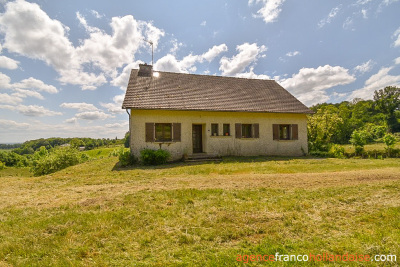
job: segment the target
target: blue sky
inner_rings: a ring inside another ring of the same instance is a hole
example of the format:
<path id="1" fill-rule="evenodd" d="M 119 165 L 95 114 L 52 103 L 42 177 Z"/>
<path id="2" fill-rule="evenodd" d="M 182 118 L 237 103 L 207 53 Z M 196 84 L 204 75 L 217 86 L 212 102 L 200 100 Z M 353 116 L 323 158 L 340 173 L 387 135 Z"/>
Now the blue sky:
<path id="1" fill-rule="evenodd" d="M 154 44 L 154 70 L 263 79 L 274 79 L 308 106 L 324 102 L 338 102 L 356 98 L 371 99 L 374 91 L 389 85 L 400 86 L 400 0 L 307 1 L 291 0 L 265 0 L 231 1 L 226 0 L 186 1 L 182 0 L 170 1 L 62 1 L 52 0 L 26 1 L 22 0 L 10 1 L 0 0 L 0 143 L 19 142 L 44 137 L 68 137 L 121 138 L 128 129 L 128 116 L 121 106 L 130 71 L 141 63 L 151 63 L 151 48 L 145 40 L 151 40 Z"/>

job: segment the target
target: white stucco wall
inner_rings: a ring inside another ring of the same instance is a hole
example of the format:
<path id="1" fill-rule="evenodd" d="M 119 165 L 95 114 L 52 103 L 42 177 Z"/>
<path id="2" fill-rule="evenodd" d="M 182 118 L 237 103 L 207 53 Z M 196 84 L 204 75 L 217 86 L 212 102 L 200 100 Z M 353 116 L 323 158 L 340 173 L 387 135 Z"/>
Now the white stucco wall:
<path id="1" fill-rule="evenodd" d="M 203 152 L 208 153 L 217 154 L 223 156 L 231 155 L 244 156 L 273 155 L 300 156 L 308 152 L 307 137 L 307 119 L 305 114 L 273 113 L 220 112 L 186 111 L 169 111 L 147 110 L 131 110 L 130 122 L 131 138 L 131 151 L 136 157 L 140 157 L 140 151 L 145 148 L 157 149 L 161 148 L 170 151 L 173 160 L 181 159 L 184 155 L 189 155 L 193 153 L 192 146 L 192 124 L 203 124 Z M 181 123 L 181 142 L 169 143 L 145 142 L 145 122 L 162 123 Z M 273 140 L 273 124 L 298 124 L 298 140 Z M 235 138 L 235 123 L 250 124 L 259 123 L 259 138 Z M 219 123 L 219 136 L 211 136 L 211 123 Z M 222 136 L 223 126 L 224 123 L 229 123 L 231 136 Z"/>

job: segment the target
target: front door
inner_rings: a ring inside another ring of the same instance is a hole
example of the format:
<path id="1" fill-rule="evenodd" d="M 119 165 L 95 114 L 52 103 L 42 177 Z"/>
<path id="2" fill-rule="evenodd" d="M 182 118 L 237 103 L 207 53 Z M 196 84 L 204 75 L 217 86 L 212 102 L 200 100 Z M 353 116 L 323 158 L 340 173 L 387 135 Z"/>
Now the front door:
<path id="1" fill-rule="evenodd" d="M 193 153 L 201 153 L 203 152 L 202 137 L 202 125 L 192 125 L 192 131 L 193 149 Z"/>

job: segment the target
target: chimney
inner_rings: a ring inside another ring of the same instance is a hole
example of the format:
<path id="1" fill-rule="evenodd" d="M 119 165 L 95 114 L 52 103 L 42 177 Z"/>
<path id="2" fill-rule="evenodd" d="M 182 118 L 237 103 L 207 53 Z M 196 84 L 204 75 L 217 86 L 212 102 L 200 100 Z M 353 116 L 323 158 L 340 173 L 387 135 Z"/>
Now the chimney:
<path id="1" fill-rule="evenodd" d="M 153 72 L 152 65 L 147 65 L 146 63 L 144 64 L 139 64 L 139 69 L 138 76 L 141 77 L 151 77 L 153 76 Z"/>

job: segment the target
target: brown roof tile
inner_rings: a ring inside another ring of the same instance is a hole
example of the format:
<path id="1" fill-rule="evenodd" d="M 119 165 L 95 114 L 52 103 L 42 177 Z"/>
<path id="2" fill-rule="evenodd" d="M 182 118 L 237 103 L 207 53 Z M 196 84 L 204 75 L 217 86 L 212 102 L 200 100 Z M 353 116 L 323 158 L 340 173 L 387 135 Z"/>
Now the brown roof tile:
<path id="1" fill-rule="evenodd" d="M 138 70 L 134 69 L 131 73 L 129 82 L 122 108 L 127 109 L 152 109 L 175 110 L 221 111 L 262 112 L 287 113 L 311 113 L 313 112 L 277 83 L 272 80 L 249 79 L 228 77 L 162 72 L 158 72 L 159 77 L 142 77 L 138 76 Z"/>

